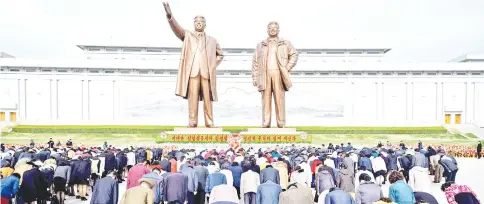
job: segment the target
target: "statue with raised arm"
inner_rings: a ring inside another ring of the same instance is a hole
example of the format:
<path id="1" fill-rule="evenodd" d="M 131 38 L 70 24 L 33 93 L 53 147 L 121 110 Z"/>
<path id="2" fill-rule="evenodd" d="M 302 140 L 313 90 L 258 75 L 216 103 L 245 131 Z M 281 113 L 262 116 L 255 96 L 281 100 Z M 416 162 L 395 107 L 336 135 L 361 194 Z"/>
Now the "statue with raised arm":
<path id="1" fill-rule="evenodd" d="M 258 91 L 261 92 L 262 100 L 262 128 L 269 128 L 271 125 L 271 111 L 272 97 L 274 97 L 275 111 L 276 114 L 277 126 L 284 129 L 286 120 L 285 115 L 285 91 L 292 87 L 292 83 L 289 77 L 289 73 L 294 66 L 296 65 L 298 57 L 298 53 L 291 43 L 278 37 L 279 31 L 279 24 L 273 21 L 268 24 L 267 29 L 269 37 L 258 44 L 254 53 L 253 60 L 252 71 L 253 85 L 258 88 Z"/>
<path id="2" fill-rule="evenodd" d="M 194 19 L 194 25 L 195 31 L 189 31 L 182 28 L 176 21 L 172 14 L 169 3 L 163 3 L 170 26 L 174 33 L 183 43 L 177 78 L 176 95 L 188 100 L 189 120 L 189 127 L 198 127 L 198 109 L 199 101 L 203 101 L 204 109 L 205 127 L 214 127 L 212 101 L 217 101 L 216 80 L 216 68 L 223 59 L 223 53 L 215 38 L 207 35 L 204 31 L 206 24 L 204 16 L 196 16 Z"/>

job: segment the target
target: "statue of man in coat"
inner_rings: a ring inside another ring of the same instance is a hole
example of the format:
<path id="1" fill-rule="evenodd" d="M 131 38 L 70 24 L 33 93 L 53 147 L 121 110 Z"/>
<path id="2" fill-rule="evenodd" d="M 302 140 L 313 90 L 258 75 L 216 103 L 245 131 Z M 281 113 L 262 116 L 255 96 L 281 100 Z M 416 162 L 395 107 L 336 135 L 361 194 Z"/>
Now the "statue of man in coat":
<path id="1" fill-rule="evenodd" d="M 215 38 L 208 36 L 204 31 L 206 24 L 204 16 L 196 16 L 194 19 L 194 25 L 195 31 L 189 31 L 182 28 L 176 21 L 172 14 L 169 3 L 163 3 L 170 26 L 176 36 L 183 41 L 176 88 L 176 95 L 188 100 L 189 112 L 189 127 L 198 127 L 198 109 L 199 101 L 203 101 L 204 109 L 205 127 L 214 127 L 212 101 L 217 101 L 216 82 L 216 68 L 223 59 L 223 53 Z"/>
<path id="2" fill-rule="evenodd" d="M 284 128 L 286 120 L 285 115 L 285 91 L 292 87 L 292 83 L 289 77 L 289 73 L 294 66 L 296 65 L 298 57 L 298 53 L 291 43 L 278 37 L 279 31 L 279 24 L 274 21 L 268 24 L 267 29 L 269 37 L 257 45 L 256 50 L 253 56 L 252 76 L 253 80 L 253 85 L 258 88 L 258 91 L 261 92 L 263 109 L 262 112 L 262 128 L 269 128 L 271 124 L 271 112 L 272 96 L 274 96 L 275 109 L 277 124 L 278 128 Z"/>

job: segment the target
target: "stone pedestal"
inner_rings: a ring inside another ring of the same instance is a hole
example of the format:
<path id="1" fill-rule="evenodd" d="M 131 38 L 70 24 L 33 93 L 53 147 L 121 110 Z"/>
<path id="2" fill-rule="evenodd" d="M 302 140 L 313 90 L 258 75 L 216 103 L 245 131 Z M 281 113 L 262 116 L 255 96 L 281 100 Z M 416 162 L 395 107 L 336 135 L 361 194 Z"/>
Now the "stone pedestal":
<path id="1" fill-rule="evenodd" d="M 306 132 L 299 132 L 294 128 L 249 128 L 248 131 L 242 132 L 240 134 L 243 143 L 284 143 L 288 144 L 299 143 L 311 143 L 312 139 Z"/>

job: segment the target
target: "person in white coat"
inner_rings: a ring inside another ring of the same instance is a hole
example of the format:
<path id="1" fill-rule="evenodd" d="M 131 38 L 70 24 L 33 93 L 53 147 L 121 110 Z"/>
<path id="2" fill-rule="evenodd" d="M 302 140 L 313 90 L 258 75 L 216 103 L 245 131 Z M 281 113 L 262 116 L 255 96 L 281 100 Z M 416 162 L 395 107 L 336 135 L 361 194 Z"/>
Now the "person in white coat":
<path id="1" fill-rule="evenodd" d="M 251 170 L 247 168 L 244 168 L 244 174 L 243 172 L 241 176 L 240 187 L 240 196 L 242 203 L 246 204 L 255 203 L 256 201 L 256 195 L 257 189 L 260 184 L 260 177 L 258 173 Z"/>
<path id="2" fill-rule="evenodd" d="M 295 171 L 291 173 L 290 182 L 291 183 L 298 183 L 311 187 L 312 177 L 311 172 L 306 172 L 306 170 L 300 166 L 295 167 Z"/>
<path id="3" fill-rule="evenodd" d="M 375 183 L 380 186 L 383 184 L 385 173 L 386 175 L 387 170 L 385 162 L 381 156 L 381 153 L 380 155 L 376 157 L 371 160 L 373 172 L 374 172 L 375 181 L 376 181 Z"/>
<path id="4" fill-rule="evenodd" d="M 233 184 L 233 175 L 231 171 L 227 169 L 229 168 L 227 167 L 231 166 L 227 163 L 225 163 L 221 165 L 221 168 L 220 173 L 223 173 L 225 175 L 227 183 L 226 184 L 230 186 L 234 185 Z"/>
<path id="5" fill-rule="evenodd" d="M 359 178 L 361 174 L 366 173 L 364 174 L 368 174 L 371 178 L 371 182 L 372 182 L 376 183 L 374 178 L 373 173 L 365 169 L 367 168 L 363 166 L 361 166 L 358 171 L 355 175 L 355 189 L 358 189 L 360 182 Z"/>
<path id="6" fill-rule="evenodd" d="M 419 166 L 414 166 L 409 172 L 409 181 L 408 183 L 410 187 L 415 191 L 413 192 L 422 192 L 431 193 L 431 181 L 429 177 L 429 173 L 428 168 L 424 168 Z"/>

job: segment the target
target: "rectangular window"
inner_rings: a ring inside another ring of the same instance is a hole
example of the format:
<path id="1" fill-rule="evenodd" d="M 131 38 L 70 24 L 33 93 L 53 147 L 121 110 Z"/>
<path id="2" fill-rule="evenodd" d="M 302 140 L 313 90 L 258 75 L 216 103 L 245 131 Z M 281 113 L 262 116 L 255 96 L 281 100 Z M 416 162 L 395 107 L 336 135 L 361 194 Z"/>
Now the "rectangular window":
<path id="1" fill-rule="evenodd" d="M 355 55 L 359 54 L 363 54 L 363 52 L 351 52 L 348 54 L 355 54 Z"/>
<path id="2" fill-rule="evenodd" d="M 163 71 L 157 70 L 153 72 L 155 73 L 153 74 L 163 74 Z"/>
<path id="3" fill-rule="evenodd" d="M 422 75 L 422 73 L 420 72 L 413 72 L 412 75 Z"/>
<path id="4" fill-rule="evenodd" d="M 463 72 L 458 72 L 457 75 L 462 76 L 463 75 L 467 75 L 467 73 Z"/>
<path id="5" fill-rule="evenodd" d="M 43 69 L 42 72 L 51 72 L 53 70 L 47 69 Z"/>
<path id="6" fill-rule="evenodd" d="M 362 75 L 362 73 L 358 72 L 354 72 L 353 75 Z"/>
<path id="7" fill-rule="evenodd" d="M 137 48 L 126 48 L 122 50 L 125 52 L 141 52 L 141 49 Z"/>
<path id="8" fill-rule="evenodd" d="M 425 74 L 429 75 L 437 75 L 437 73 L 433 72 L 429 72 Z"/>
<path id="9" fill-rule="evenodd" d="M 114 70 L 105 70 L 104 73 L 111 74 L 115 73 L 114 72 Z"/>
<path id="10" fill-rule="evenodd" d="M 481 73 L 477 72 L 473 72 L 472 75 L 481 75 Z"/>
<path id="11" fill-rule="evenodd" d="M 402 76 L 402 75 L 406 75 L 408 74 L 404 72 L 400 72 L 396 74 Z"/>
<path id="12" fill-rule="evenodd" d="M 329 75 L 331 73 L 327 72 L 321 72 L 320 75 Z"/>
<path id="13" fill-rule="evenodd" d="M 67 73 L 68 71 L 69 70 L 62 69 L 58 69 L 57 72 L 63 73 Z"/>
<path id="14" fill-rule="evenodd" d="M 308 76 L 314 75 L 316 74 L 311 72 L 309 73 L 305 73 L 305 75 L 310 75 Z"/>
<path id="15" fill-rule="evenodd" d="M 130 70 L 121 70 L 120 73 L 123 74 L 130 74 Z"/>
<path id="16" fill-rule="evenodd" d="M 140 69 L 139 74 L 149 74 L 149 70 L 141 70 Z"/>
<path id="17" fill-rule="evenodd" d="M 344 52 L 340 52 L 332 51 L 330 52 L 326 52 L 326 54 L 344 54 Z"/>
<path id="18" fill-rule="evenodd" d="M 367 52 L 367 54 L 381 54 L 381 52 L 372 51 L 368 51 L 370 52 Z"/>
<path id="19" fill-rule="evenodd" d="M 452 73 L 450 72 L 443 72 L 442 75 L 452 75 Z"/>
<path id="20" fill-rule="evenodd" d="M 106 51 L 109 52 L 116 52 L 119 50 L 116 48 L 106 48 Z"/>
<path id="21" fill-rule="evenodd" d="M 99 70 L 91 70 L 88 72 L 93 73 L 99 73 Z"/>
<path id="22" fill-rule="evenodd" d="M 348 73 L 338 73 L 338 75 L 346 75 Z"/>
<path id="23" fill-rule="evenodd" d="M 160 49 L 147 49 L 147 52 L 162 52 L 162 50 Z"/>
<path id="24" fill-rule="evenodd" d="M 367 73 L 367 75 L 377 75 L 377 73 L 375 72 L 371 72 Z"/>
<path id="25" fill-rule="evenodd" d="M 384 72 L 383 75 L 389 76 L 387 75 L 392 75 L 394 73 L 388 72 Z"/>
<path id="26" fill-rule="evenodd" d="M 321 54 L 321 52 L 315 51 L 308 51 L 307 54 L 317 54 L 317 55 Z"/>
<path id="27" fill-rule="evenodd" d="M 17 69 L 9 69 L 10 72 L 19 72 L 21 70 Z"/>
<path id="28" fill-rule="evenodd" d="M 89 48 L 88 51 L 99 51 L 102 49 L 98 48 Z"/>

